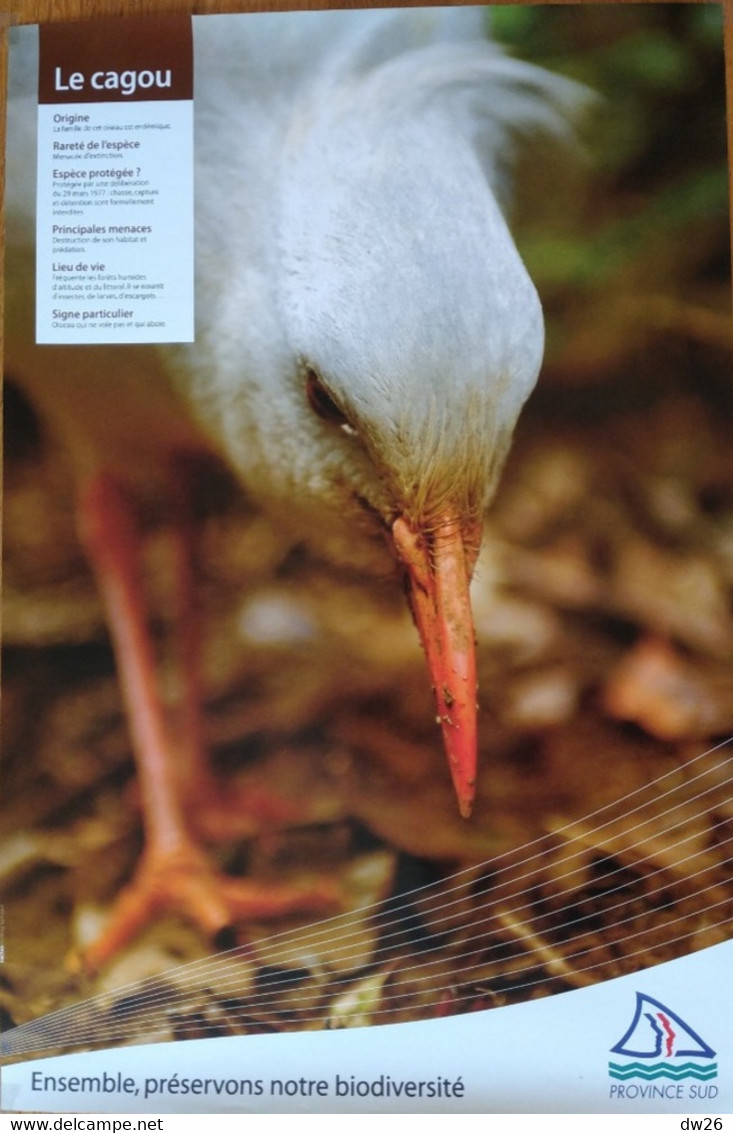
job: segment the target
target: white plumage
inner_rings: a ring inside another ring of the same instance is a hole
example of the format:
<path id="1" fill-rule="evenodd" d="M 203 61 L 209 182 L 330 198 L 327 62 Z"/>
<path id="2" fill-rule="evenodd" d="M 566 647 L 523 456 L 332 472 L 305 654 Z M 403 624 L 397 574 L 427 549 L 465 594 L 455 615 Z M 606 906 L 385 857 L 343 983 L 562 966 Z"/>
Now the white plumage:
<path id="1" fill-rule="evenodd" d="M 509 59 L 483 38 L 481 9 L 437 9 L 420 11 L 328 12 L 240 17 L 241 42 L 226 16 L 197 23 L 197 67 L 206 73 L 221 57 L 234 60 L 197 89 L 198 345 L 184 356 L 182 384 L 211 432 L 249 485 L 305 511 L 309 528 L 329 506 L 338 525 L 360 515 L 351 491 L 335 487 L 338 479 L 358 486 L 386 520 L 402 505 L 418 516 L 458 492 L 466 506 L 481 511 L 493 487 L 516 417 L 536 378 L 543 346 L 540 307 L 496 202 L 511 144 L 510 130 L 562 122 L 551 106 L 571 100 L 577 88 L 532 67 Z M 303 414 L 301 363 L 314 366 L 341 407 L 353 416 L 359 441 L 325 428 L 313 415 Z"/>

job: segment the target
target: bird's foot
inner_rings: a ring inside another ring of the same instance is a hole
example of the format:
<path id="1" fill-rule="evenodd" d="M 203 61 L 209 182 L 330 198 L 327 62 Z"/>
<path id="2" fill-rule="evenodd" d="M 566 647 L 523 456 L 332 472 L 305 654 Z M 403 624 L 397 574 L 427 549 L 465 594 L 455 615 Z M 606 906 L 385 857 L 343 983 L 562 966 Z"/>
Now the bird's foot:
<path id="1" fill-rule="evenodd" d="M 231 947 L 235 944 L 234 926 L 244 921 L 313 913 L 325 914 L 337 906 L 339 899 L 337 887 L 326 882 L 308 887 L 269 884 L 226 876 L 214 869 L 203 853 L 191 842 L 166 850 L 146 851 L 130 884 L 122 891 L 100 936 L 84 953 L 84 966 L 91 971 L 97 971 L 114 956 L 156 916 L 168 912 L 179 913 L 221 947 Z"/>

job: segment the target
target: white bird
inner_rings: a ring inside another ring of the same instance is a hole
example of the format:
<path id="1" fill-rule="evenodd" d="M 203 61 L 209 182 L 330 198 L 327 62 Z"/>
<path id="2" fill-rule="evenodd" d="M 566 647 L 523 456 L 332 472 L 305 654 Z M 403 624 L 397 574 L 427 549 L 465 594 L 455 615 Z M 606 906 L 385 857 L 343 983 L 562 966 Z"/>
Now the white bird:
<path id="1" fill-rule="evenodd" d="M 444 742 L 461 812 L 470 815 L 476 778 L 476 680 L 469 584 L 479 546 L 482 515 L 491 500 L 520 409 L 536 381 L 544 345 L 541 307 L 499 207 L 515 133 L 538 128 L 558 131 L 581 98 L 574 84 L 510 58 L 485 39 L 480 8 L 204 16 L 195 23 L 196 123 L 196 343 L 186 347 L 36 347 L 31 332 L 32 161 L 34 97 L 27 76 L 33 45 L 24 30 L 11 58 L 15 94 L 9 129 L 8 369 L 65 437 L 76 469 L 81 532 L 104 593 L 139 771 L 147 846 L 137 874 L 89 957 L 94 965 L 106 959 L 160 906 L 175 905 L 209 932 L 267 906 L 266 895 L 215 875 L 191 836 L 175 767 L 176 753 L 161 709 L 136 560 L 139 547 L 129 500 L 149 490 L 149 468 L 171 466 L 180 454 L 202 446 L 221 455 L 252 497 L 335 557 L 354 555 L 375 562 L 389 554 L 399 563 L 429 667 Z M 300 903 L 315 905 L 323 895 L 311 894 Z"/>

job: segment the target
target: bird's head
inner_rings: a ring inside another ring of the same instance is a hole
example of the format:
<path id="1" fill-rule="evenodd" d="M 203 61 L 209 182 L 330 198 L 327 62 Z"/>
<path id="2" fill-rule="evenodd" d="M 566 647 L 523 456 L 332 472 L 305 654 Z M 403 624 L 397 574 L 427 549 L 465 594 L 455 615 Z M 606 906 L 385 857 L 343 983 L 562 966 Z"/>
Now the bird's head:
<path id="1" fill-rule="evenodd" d="M 427 658 L 444 739 L 461 810 L 470 813 L 474 791 L 476 751 L 476 687 L 473 630 L 468 588 L 480 541 L 481 518 L 495 488 L 520 410 L 536 379 L 544 346 L 541 307 L 497 203 L 507 123 L 542 105 L 540 71 L 510 62 L 489 45 L 443 43 L 380 62 L 352 56 L 301 91 L 270 177 L 274 193 L 263 212 L 273 229 L 247 295 L 230 288 L 224 299 L 224 348 L 231 360 L 247 296 L 266 295 L 247 341 L 254 344 L 244 389 L 222 382 L 215 397 L 222 435 L 227 434 L 233 462 L 271 504 L 279 502 L 325 551 L 345 540 L 361 545 L 386 541 L 406 577 L 410 602 Z"/>
<path id="2" fill-rule="evenodd" d="M 462 813 L 469 814 L 474 793 L 476 749 L 476 685 L 473 630 L 468 588 L 480 541 L 481 517 L 496 485 L 519 411 L 536 379 L 544 343 L 540 303 L 511 238 L 470 135 L 455 130 L 454 116 L 443 107 L 422 107 L 420 115 L 379 103 L 380 112 L 352 94 L 337 113 L 331 103 L 326 123 L 303 123 L 293 142 L 285 184 L 280 239 L 280 315 L 295 365 L 292 395 L 300 399 L 298 438 L 323 524 L 356 513 L 386 536 L 407 578 L 410 603 L 428 661 L 447 753 Z"/>

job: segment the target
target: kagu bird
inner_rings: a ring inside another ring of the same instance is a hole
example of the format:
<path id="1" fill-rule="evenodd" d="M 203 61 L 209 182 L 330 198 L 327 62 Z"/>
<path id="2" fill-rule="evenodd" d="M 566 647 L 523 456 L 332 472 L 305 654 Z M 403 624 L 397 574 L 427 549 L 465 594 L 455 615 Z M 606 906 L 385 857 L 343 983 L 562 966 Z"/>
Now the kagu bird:
<path id="1" fill-rule="evenodd" d="M 197 205 L 197 342 L 187 347 L 35 347 L 31 338 L 32 142 L 33 98 L 17 74 L 10 126 L 8 372 L 21 383 L 68 444 L 76 472 L 80 531 L 104 595 L 139 773 L 147 843 L 141 865 L 88 958 L 95 965 L 108 958 L 160 905 L 178 908 L 211 934 L 236 919 L 300 905 L 316 907 L 323 896 L 269 893 L 215 874 L 189 832 L 174 748 L 160 703 L 137 563 L 138 543 L 130 501 L 148 489 L 147 468 L 172 469 L 179 455 L 200 447 L 222 457 L 254 499 L 336 558 L 351 555 L 376 563 L 390 553 L 401 572 L 426 656 L 459 810 L 470 816 L 476 773 L 476 680 L 469 584 L 479 547 L 482 515 L 492 497 L 518 414 L 537 377 L 544 343 L 541 307 L 498 205 L 514 134 L 538 128 L 559 132 L 581 97 L 575 85 L 508 57 L 484 38 L 481 9 L 452 9 L 205 16 L 195 24 Z M 15 55 L 16 72 L 28 67 L 32 45 Z"/>

